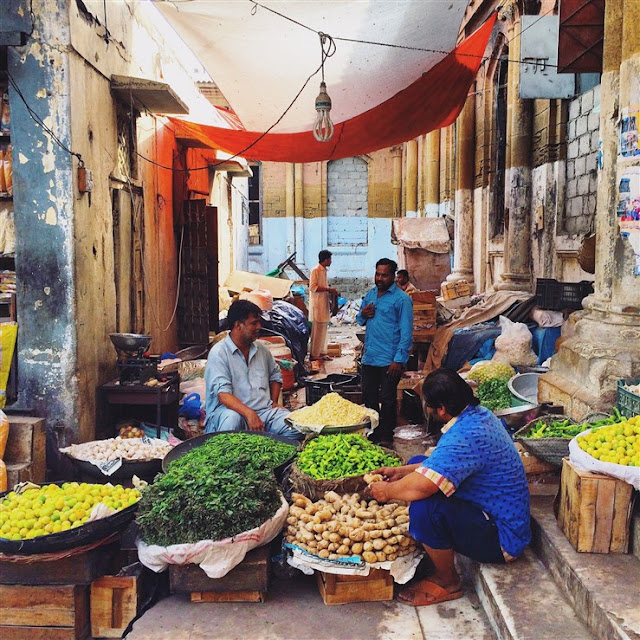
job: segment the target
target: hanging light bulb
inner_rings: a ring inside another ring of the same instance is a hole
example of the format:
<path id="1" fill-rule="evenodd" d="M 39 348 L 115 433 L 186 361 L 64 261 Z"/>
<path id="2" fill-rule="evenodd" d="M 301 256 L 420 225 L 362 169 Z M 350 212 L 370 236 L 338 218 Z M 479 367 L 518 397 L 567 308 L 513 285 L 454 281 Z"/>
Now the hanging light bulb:
<path id="1" fill-rule="evenodd" d="M 334 126 L 330 118 L 330 112 L 332 105 L 331 99 L 326 91 L 326 85 L 323 80 L 320 84 L 320 92 L 315 101 L 315 107 L 317 112 L 317 116 L 313 126 L 313 134 L 315 139 L 319 142 L 327 142 L 331 140 L 334 130 Z"/>

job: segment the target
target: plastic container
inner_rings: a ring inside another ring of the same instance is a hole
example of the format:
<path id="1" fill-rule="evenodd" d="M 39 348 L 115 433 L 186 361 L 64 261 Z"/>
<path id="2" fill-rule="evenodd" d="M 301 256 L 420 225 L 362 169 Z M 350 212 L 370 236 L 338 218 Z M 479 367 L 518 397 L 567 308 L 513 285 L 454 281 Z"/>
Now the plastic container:
<path id="1" fill-rule="evenodd" d="M 593 292 L 593 283 L 589 281 L 583 281 L 575 283 L 564 282 L 560 282 L 554 279 L 537 279 L 536 284 L 536 301 L 538 306 L 543 309 L 552 310 L 560 310 L 567 309 L 578 310 L 582 308 L 582 300 L 587 296 Z"/>
<path id="2" fill-rule="evenodd" d="M 622 415 L 624 415 L 627 419 L 640 414 L 640 397 L 632 392 L 624 388 L 627 385 L 631 385 L 629 386 L 640 384 L 640 378 L 627 378 L 618 381 L 617 392 L 617 407 Z"/>

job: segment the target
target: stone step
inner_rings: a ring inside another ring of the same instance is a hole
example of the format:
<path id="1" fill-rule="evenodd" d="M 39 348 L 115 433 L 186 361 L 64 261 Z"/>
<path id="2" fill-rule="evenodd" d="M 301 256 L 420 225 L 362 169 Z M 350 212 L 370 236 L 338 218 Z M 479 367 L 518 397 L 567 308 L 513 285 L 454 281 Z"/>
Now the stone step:
<path id="1" fill-rule="evenodd" d="M 553 512 L 553 497 L 532 497 L 531 509 L 533 524 L 533 538 L 532 547 L 576 612 L 597 638 L 604 640 L 638 640 L 640 636 L 640 559 L 632 554 L 599 554 L 577 553 L 559 528 Z"/>
<path id="2" fill-rule="evenodd" d="M 632 519 L 631 534 L 631 540 L 632 552 L 640 561 L 640 500 L 636 499 L 635 504 L 634 515 Z"/>
<path id="3" fill-rule="evenodd" d="M 578 617 L 567 600 L 563 596 L 547 570 L 531 550 L 527 549 L 524 555 L 516 561 L 507 565 L 478 564 L 458 555 L 458 563 L 466 578 L 470 577 L 487 615 L 500 640 L 593 640 L 597 639 Z"/>

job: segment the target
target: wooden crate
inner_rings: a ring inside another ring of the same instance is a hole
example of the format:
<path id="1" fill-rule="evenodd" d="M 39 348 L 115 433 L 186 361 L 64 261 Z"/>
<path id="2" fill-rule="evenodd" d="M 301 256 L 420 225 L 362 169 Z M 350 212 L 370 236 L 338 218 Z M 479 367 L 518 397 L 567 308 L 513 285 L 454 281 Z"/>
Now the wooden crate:
<path id="1" fill-rule="evenodd" d="M 577 470 L 566 457 L 563 461 L 560 487 L 558 521 L 561 529 L 577 552 L 603 553 L 627 553 L 629 545 L 633 487 L 629 484 L 614 477 Z"/>
<path id="2" fill-rule="evenodd" d="M 388 570 L 373 568 L 368 576 L 346 575 L 321 572 L 316 572 L 318 588 L 326 605 L 331 605 L 358 602 L 379 601 L 393 600 L 393 580 Z"/>
<path id="3" fill-rule="evenodd" d="M 0 560 L 0 584 L 39 585 L 50 585 L 89 584 L 100 576 L 113 571 L 119 545 L 117 541 L 90 550 L 57 560 L 38 561 L 34 555 L 30 556 L 30 562 L 20 563 Z"/>
<path id="4" fill-rule="evenodd" d="M 149 578 L 150 570 L 143 567 L 141 563 L 137 562 L 125 568 L 116 576 L 103 576 L 91 584 L 90 614 L 91 622 L 91 633 L 94 638 L 120 638 L 129 624 L 135 617 L 152 589 L 152 582 Z"/>
<path id="5" fill-rule="evenodd" d="M 222 578 L 215 579 L 209 578 L 199 566 L 193 564 L 183 565 L 170 565 L 169 570 L 170 589 L 171 593 L 189 593 L 192 602 L 263 602 L 268 588 L 268 579 L 270 560 L 270 554 L 268 545 L 251 550 L 245 557 L 243 561 Z"/>
<path id="6" fill-rule="evenodd" d="M 4 640 L 82 640 L 89 637 L 89 587 L 84 585 L 0 585 L 0 637 Z"/>

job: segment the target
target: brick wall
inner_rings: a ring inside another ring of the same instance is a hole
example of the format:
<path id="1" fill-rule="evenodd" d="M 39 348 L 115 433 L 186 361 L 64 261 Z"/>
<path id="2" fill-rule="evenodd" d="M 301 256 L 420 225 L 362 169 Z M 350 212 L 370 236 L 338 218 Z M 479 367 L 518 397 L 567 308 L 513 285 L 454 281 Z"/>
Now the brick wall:
<path id="1" fill-rule="evenodd" d="M 327 170 L 327 233 L 329 246 L 348 245 L 367 245 L 368 213 L 368 167 L 365 161 L 357 157 L 351 157 L 329 162 Z"/>
<path id="2" fill-rule="evenodd" d="M 569 106 L 566 190 L 566 203 L 561 232 L 568 234 L 587 234 L 592 228 L 595 216 L 597 184 L 597 161 L 599 145 L 600 86 L 597 86 L 573 100 Z"/>

